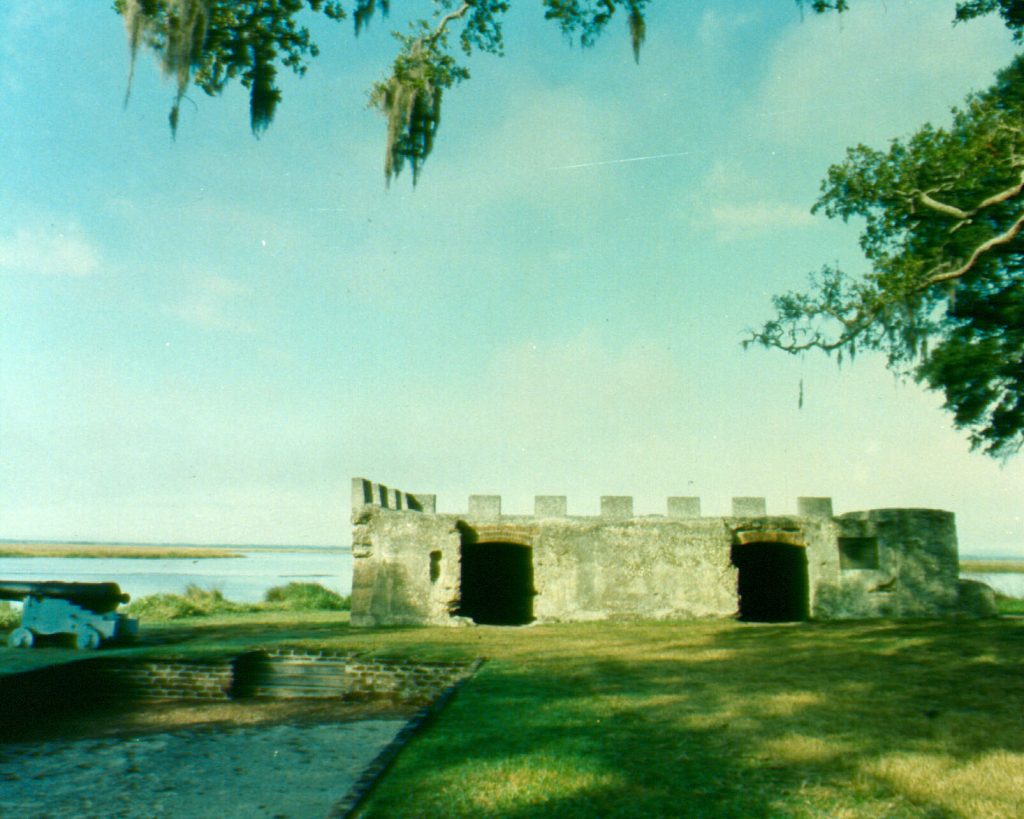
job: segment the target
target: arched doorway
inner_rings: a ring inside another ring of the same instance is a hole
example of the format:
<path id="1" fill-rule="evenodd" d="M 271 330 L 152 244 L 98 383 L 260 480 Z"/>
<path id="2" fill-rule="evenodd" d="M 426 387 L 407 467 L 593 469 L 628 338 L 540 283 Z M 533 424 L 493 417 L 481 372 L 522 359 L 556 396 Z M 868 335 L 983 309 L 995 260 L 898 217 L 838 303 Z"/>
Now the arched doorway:
<path id="1" fill-rule="evenodd" d="M 533 599 L 535 594 L 533 581 L 532 548 L 520 544 L 508 542 L 469 542 L 463 541 L 461 548 L 460 603 L 456 614 L 470 618 L 478 624 L 501 625 L 523 625 L 533 621 Z"/>
<path id="2" fill-rule="evenodd" d="M 731 560 L 738 570 L 739 620 L 760 622 L 781 622 L 807 620 L 809 615 L 809 599 L 806 548 L 782 542 L 752 542 L 732 546 Z"/>

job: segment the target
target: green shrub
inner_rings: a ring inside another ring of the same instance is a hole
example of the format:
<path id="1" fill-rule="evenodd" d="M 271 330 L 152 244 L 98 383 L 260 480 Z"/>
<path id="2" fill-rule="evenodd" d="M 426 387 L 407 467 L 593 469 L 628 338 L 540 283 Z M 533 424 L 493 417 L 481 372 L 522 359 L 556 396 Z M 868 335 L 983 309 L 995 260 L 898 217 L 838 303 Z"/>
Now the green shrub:
<path id="1" fill-rule="evenodd" d="M 126 612 L 130 615 L 141 619 L 156 620 L 172 620 L 184 618 L 251 611 L 253 607 L 232 602 L 224 598 L 223 593 L 218 589 L 204 589 L 194 584 L 189 584 L 182 595 L 163 593 L 145 596 L 127 605 Z"/>
<path id="2" fill-rule="evenodd" d="M 996 604 L 999 614 L 1004 615 L 1024 615 L 1024 599 L 1018 598 L 996 593 Z"/>
<path id="3" fill-rule="evenodd" d="M 145 596 L 131 602 L 126 608 L 126 613 L 133 617 L 146 620 L 170 620 L 203 615 L 204 611 L 192 602 L 181 595 L 166 593 L 159 593 Z"/>
<path id="4" fill-rule="evenodd" d="M 341 595 L 316 583 L 304 582 L 291 582 L 284 586 L 278 586 L 267 590 L 264 597 L 265 603 L 269 606 L 291 611 L 319 611 L 324 610 L 335 611 L 350 610 L 350 597 Z"/>
<path id="5" fill-rule="evenodd" d="M 202 614 L 219 614 L 249 611 L 252 607 L 230 601 L 224 598 L 223 593 L 218 589 L 205 589 L 190 583 L 186 588 L 184 598 L 199 609 Z"/>
<path id="6" fill-rule="evenodd" d="M 158 621 L 215 615 L 254 612 L 264 608 L 285 611 L 342 611 L 350 609 L 350 599 L 315 583 L 291 582 L 284 586 L 274 587 L 266 591 L 263 603 L 254 605 L 233 602 L 226 599 L 220 589 L 205 589 L 194 584 L 189 584 L 181 595 L 162 593 L 146 596 L 130 603 L 126 608 L 128 615 L 142 619 Z"/>
<path id="7" fill-rule="evenodd" d="M 6 601 L 0 601 L 0 631 L 4 631 L 13 629 L 19 625 L 21 621 L 21 612 L 10 603 Z"/>

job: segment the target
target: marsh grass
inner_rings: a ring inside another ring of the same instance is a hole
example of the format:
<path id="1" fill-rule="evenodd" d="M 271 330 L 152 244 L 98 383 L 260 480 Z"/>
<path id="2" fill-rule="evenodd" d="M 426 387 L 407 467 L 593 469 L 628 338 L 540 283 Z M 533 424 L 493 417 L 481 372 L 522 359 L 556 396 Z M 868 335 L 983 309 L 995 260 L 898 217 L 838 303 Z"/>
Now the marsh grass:
<path id="1" fill-rule="evenodd" d="M 290 611 L 344 611 L 350 609 L 350 597 L 341 595 L 316 583 L 292 581 L 285 585 L 269 588 L 264 595 L 264 606 Z"/>
<path id="2" fill-rule="evenodd" d="M 219 589 L 203 588 L 194 584 L 189 584 L 183 594 L 159 593 L 142 597 L 128 604 L 124 611 L 130 616 L 145 620 L 160 621 L 225 614 L 237 613 L 254 610 L 255 607 L 228 601 Z"/>
<path id="3" fill-rule="evenodd" d="M 204 588 L 190 583 L 182 594 L 162 593 L 145 596 L 131 602 L 125 609 L 126 613 L 141 620 L 156 622 L 239 614 L 250 614 L 267 611 L 310 612 L 319 611 L 343 611 L 349 608 L 349 598 L 315 583 L 303 582 L 291 582 L 283 586 L 272 587 L 266 591 L 262 602 L 253 604 L 239 603 L 227 600 L 219 589 Z"/>
<path id="4" fill-rule="evenodd" d="M 226 548 L 129 545 L 76 544 L 58 543 L 0 543 L 0 557 L 81 558 L 190 559 L 245 557 L 240 550 Z"/>
<path id="5" fill-rule="evenodd" d="M 118 653 L 200 656 L 281 644 L 366 653 L 377 657 L 455 660 L 483 657 L 488 661 L 430 726 L 407 746 L 365 807 L 365 816 L 602 817 L 692 816 L 999 817 L 1024 815 L 1024 621 L 867 622 L 760 625 L 731 622 L 569 624 L 523 627 L 350 629 L 344 612 L 261 611 L 255 614 L 232 613 L 167 623 L 146 629 L 148 645 Z"/>
<path id="6" fill-rule="evenodd" d="M 1024 615 L 1024 599 L 1004 595 L 996 592 L 996 603 L 998 611 L 1000 615 L 1012 615 L 1017 616 Z"/>
<path id="7" fill-rule="evenodd" d="M 962 560 L 959 565 L 960 572 L 979 573 L 1024 573 L 1024 561 L 1016 560 L 996 560 L 992 561 L 978 560 Z"/>

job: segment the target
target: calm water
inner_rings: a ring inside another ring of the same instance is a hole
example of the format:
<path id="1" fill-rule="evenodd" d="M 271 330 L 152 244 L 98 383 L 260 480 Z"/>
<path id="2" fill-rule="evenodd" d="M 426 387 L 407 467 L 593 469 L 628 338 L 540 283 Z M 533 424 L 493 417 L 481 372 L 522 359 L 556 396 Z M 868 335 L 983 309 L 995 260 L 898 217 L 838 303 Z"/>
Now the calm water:
<path id="1" fill-rule="evenodd" d="M 0 558 L 0 580 L 26 581 L 35 580 L 59 580 L 71 582 L 116 582 L 134 598 L 161 592 L 181 593 L 188 584 L 220 590 L 228 599 L 243 602 L 259 602 L 267 589 L 293 581 L 315 582 L 341 594 L 350 594 L 352 582 L 352 554 L 347 548 L 305 548 L 294 551 L 280 551 L 255 548 L 241 552 L 245 557 L 196 559 L 66 558 Z M 962 577 L 981 581 L 1003 594 L 1024 599 L 1024 573 L 963 573 Z"/>
<path id="2" fill-rule="evenodd" d="M 336 548 L 304 548 L 287 552 L 256 549 L 242 551 L 245 557 L 189 559 L 73 558 L 0 558 L 0 580 L 26 581 L 37 580 L 58 580 L 70 582 L 115 582 L 134 599 L 159 592 L 181 593 L 188 584 L 220 590 L 227 599 L 239 602 L 255 602 L 261 600 L 266 589 L 293 581 L 315 582 L 341 594 L 350 594 L 352 580 L 352 556 L 350 551 Z"/>
<path id="3" fill-rule="evenodd" d="M 961 577 L 980 581 L 988 585 L 1001 594 L 1017 598 L 1024 598 L 1024 573 L 1006 572 L 1008 573 L 962 573 Z"/>

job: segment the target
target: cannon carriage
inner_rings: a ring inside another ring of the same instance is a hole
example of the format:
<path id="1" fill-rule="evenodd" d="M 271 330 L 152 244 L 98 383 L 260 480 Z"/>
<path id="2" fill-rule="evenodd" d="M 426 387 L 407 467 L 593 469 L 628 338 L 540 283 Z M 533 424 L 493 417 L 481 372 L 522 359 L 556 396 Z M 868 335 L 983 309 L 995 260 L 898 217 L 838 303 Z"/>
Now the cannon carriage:
<path id="1" fill-rule="evenodd" d="M 116 611 L 119 604 L 129 602 L 130 595 L 123 593 L 117 583 L 17 582 L 0 581 L 0 600 L 23 601 L 22 624 L 8 636 L 8 645 L 12 647 L 32 647 L 37 636 L 63 634 L 71 634 L 78 649 L 96 649 L 104 642 L 134 636 L 137 632 L 138 621 Z"/>

